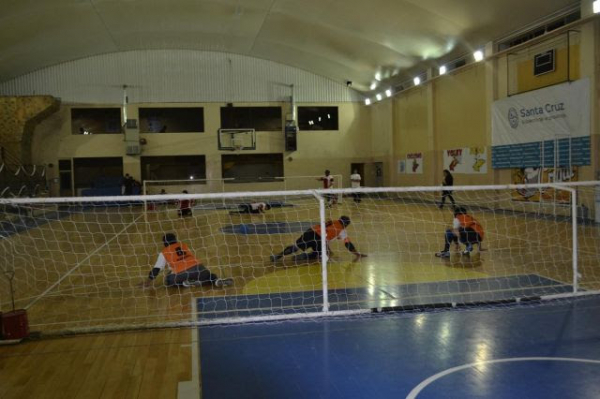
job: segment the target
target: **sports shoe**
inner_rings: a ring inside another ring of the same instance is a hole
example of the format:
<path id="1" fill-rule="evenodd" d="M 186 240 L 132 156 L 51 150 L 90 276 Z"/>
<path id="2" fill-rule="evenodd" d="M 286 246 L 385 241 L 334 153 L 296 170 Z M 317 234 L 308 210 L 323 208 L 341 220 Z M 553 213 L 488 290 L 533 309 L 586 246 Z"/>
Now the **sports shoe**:
<path id="1" fill-rule="evenodd" d="M 218 288 L 227 287 L 233 285 L 234 282 L 232 278 L 219 278 L 214 282 L 214 286 Z"/>
<path id="2" fill-rule="evenodd" d="M 185 287 L 190 287 L 201 286 L 202 284 L 202 282 L 201 281 L 193 280 L 186 280 L 181 284 Z"/>
<path id="3" fill-rule="evenodd" d="M 449 258 L 450 256 L 450 252 L 448 251 L 440 251 L 435 254 L 436 257 L 445 258 Z"/>
<path id="4" fill-rule="evenodd" d="M 464 255 L 470 255 L 471 251 L 472 253 L 473 248 L 472 244 L 467 244 L 466 249 L 461 253 Z"/>

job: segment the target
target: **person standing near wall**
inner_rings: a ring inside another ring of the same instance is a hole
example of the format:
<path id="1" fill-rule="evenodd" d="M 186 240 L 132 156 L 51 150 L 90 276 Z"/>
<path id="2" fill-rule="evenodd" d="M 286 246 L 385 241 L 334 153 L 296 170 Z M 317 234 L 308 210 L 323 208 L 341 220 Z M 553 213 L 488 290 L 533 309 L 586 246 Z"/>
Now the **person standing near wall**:
<path id="1" fill-rule="evenodd" d="M 350 177 L 351 183 L 351 187 L 354 188 L 360 188 L 361 186 L 361 176 L 356 169 L 355 169 L 351 175 Z M 359 193 L 352 193 L 354 200 L 354 202 L 358 204 L 359 203 L 361 202 L 361 194 Z"/>
<path id="2" fill-rule="evenodd" d="M 452 195 L 452 191 L 447 189 L 442 191 L 442 194 L 441 203 L 438 205 L 439 209 L 443 209 L 445 202 L 447 196 L 450 200 L 454 209 L 455 205 L 455 201 Z M 453 177 L 449 170 L 445 169 L 443 172 L 443 177 L 442 186 L 445 187 L 452 187 L 453 185 Z"/>
<path id="3" fill-rule="evenodd" d="M 334 186 L 334 179 L 330 172 L 330 170 L 325 170 L 325 174 L 324 176 L 317 179 L 318 180 L 323 182 L 323 187 L 325 190 L 332 189 Z M 337 196 L 334 194 L 328 194 L 324 196 L 327 200 L 327 205 L 329 206 L 333 205 L 337 203 Z"/>

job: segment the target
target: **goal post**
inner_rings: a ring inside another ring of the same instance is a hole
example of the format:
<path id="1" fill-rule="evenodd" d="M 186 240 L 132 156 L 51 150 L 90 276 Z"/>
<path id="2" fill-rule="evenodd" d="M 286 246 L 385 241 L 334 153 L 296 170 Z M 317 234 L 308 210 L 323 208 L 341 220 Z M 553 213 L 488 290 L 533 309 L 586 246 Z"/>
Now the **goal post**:
<path id="1" fill-rule="evenodd" d="M 246 192 L 188 193 L 171 192 L 163 195 L 70 198 L 0 199 L 0 311 L 11 311 L 13 300 L 17 308 L 27 310 L 32 329 L 47 334 L 185 326 L 263 320 L 297 319 L 366 313 L 379 310 L 449 309 L 454 306 L 594 294 L 600 289 L 600 236 L 593 220 L 594 196 L 600 182 L 524 185 L 455 186 L 441 209 L 441 187 L 348 188 Z M 163 268 L 152 282 L 148 277 L 165 247 L 166 234 L 173 234 L 184 252 L 206 267 L 220 282 L 211 278 L 201 287 L 198 279 L 180 280 Z M 327 208 L 326 194 L 350 195 L 363 193 L 362 202 L 349 201 Z M 528 190 L 546 192 L 548 197 L 560 199 L 561 203 L 540 205 L 527 196 Z M 192 305 L 198 307 L 198 320 L 189 316 Z M 149 202 L 170 204 L 147 209 Z M 190 212 L 181 213 L 181 204 L 189 204 Z M 341 240 L 332 239 L 344 229 Z M 332 228 L 332 234 L 319 234 Z M 12 274 L 12 293 L 8 278 Z"/>

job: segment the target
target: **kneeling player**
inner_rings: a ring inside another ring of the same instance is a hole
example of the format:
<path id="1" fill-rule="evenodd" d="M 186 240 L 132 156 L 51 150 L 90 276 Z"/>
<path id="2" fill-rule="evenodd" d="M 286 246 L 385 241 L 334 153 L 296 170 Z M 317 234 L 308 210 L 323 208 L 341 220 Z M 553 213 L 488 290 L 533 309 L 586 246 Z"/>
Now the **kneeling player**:
<path id="1" fill-rule="evenodd" d="M 481 251 L 481 243 L 484 238 L 484 232 L 480 223 L 474 218 L 467 213 L 466 209 L 462 207 L 457 207 L 454 212 L 453 229 L 447 229 L 445 233 L 445 244 L 443 250 L 435 254 L 438 257 L 450 257 L 450 251 L 449 251 L 451 243 L 455 243 L 458 247 L 458 241 L 466 246 L 463 252 L 463 255 L 468 255 L 472 252 L 474 244 L 477 244 L 480 251 Z"/>
<path id="2" fill-rule="evenodd" d="M 299 250 L 306 251 L 309 247 L 313 251 L 307 255 L 311 256 L 313 253 L 315 257 L 321 257 L 322 252 L 321 235 L 321 224 L 316 224 L 308 230 L 304 232 L 302 236 L 297 239 L 295 245 L 288 246 L 279 254 L 270 256 L 272 261 L 276 261 L 284 256 L 297 252 Z M 367 256 L 358 252 L 350 240 L 347 235 L 346 228 L 350 223 L 350 218 L 346 216 L 341 216 L 339 220 L 326 222 L 326 239 L 327 243 L 335 239 L 343 240 L 347 249 L 356 256 L 356 259 Z M 331 253 L 327 244 L 327 254 Z"/>
<path id="3" fill-rule="evenodd" d="M 197 260 L 186 244 L 177 241 L 175 234 L 167 233 L 162 238 L 165 247 L 158 256 L 156 263 L 149 274 L 148 279 L 142 284 L 145 286 L 150 286 L 154 280 L 165 267 L 170 268 L 170 273 L 165 276 L 165 286 L 183 286 L 187 287 L 209 283 L 218 288 L 233 285 L 233 279 L 229 278 L 225 279 L 220 278 L 205 268 L 201 261 Z"/>

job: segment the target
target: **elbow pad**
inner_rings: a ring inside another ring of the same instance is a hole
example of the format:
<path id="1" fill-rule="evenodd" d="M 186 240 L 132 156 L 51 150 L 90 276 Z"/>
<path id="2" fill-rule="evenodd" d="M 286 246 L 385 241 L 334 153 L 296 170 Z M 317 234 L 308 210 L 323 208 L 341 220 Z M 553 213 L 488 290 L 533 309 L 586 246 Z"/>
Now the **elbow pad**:
<path id="1" fill-rule="evenodd" d="M 160 273 L 160 269 L 158 268 L 153 268 L 150 272 L 148 277 L 149 277 L 150 280 L 154 280 L 159 273 Z"/>

